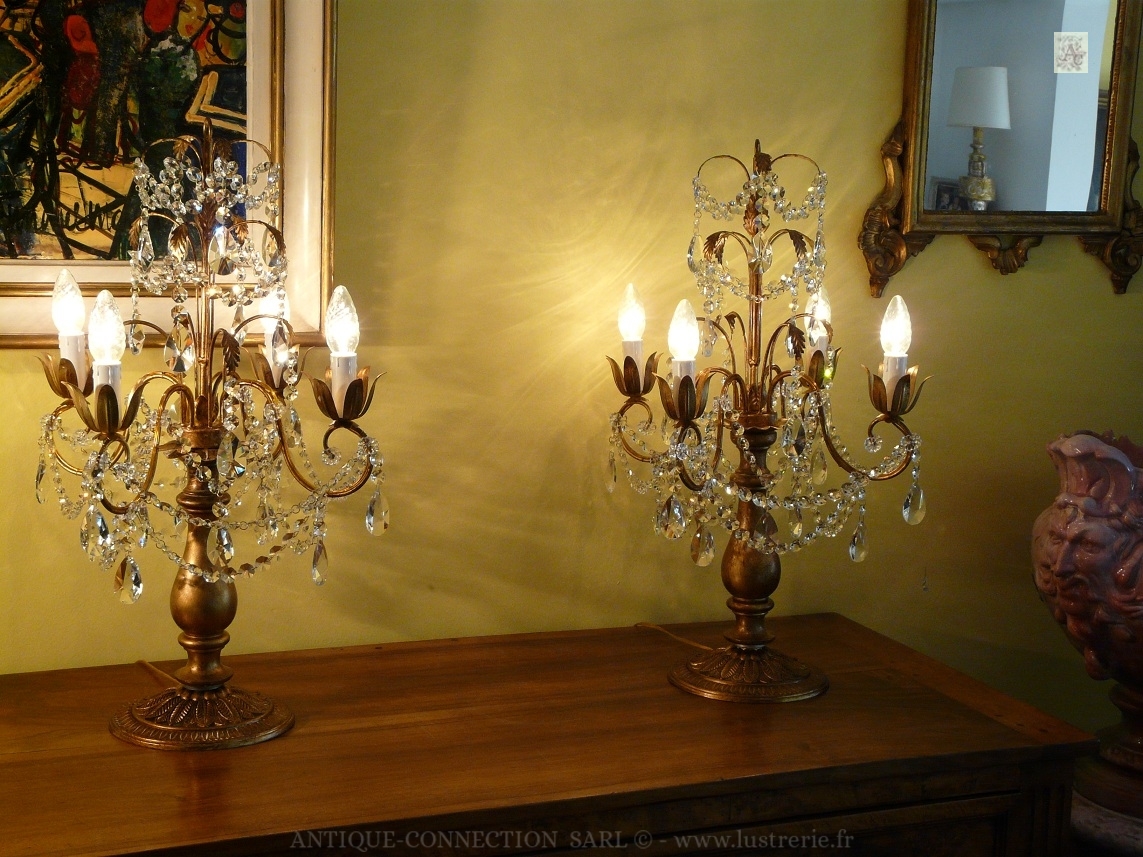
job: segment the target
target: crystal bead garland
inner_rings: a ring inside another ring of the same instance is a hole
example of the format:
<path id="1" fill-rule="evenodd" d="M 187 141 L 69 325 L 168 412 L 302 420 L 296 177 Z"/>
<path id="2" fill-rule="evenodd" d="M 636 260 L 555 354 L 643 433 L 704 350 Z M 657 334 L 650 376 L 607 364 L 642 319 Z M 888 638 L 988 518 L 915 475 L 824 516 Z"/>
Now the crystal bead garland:
<path id="1" fill-rule="evenodd" d="M 771 158 L 756 148 L 753 168 L 729 156 L 715 157 L 736 163 L 747 174 L 740 190 L 729 200 L 719 199 L 706 184 L 701 167 L 693 182 L 694 217 L 686 261 L 700 295 L 703 314 L 698 317 L 698 352 L 712 363 L 692 379 L 705 404 L 693 414 L 678 413 L 677 380 L 656 369 L 657 356 L 639 369 L 638 379 L 654 373 L 665 413 L 661 418 L 652 412 L 651 390 L 630 387 L 619 364 L 612 360 L 617 385 L 628 401 L 612 418 L 605 485 L 609 494 L 622 474 L 637 493 L 656 497 L 652 524 L 657 534 L 673 540 L 691 532 L 690 557 L 701 567 L 714 560 L 716 528 L 759 552 L 782 554 L 799 551 L 821 539 L 849 535 L 848 555 L 857 563 L 868 555 L 864 507 L 868 483 L 894 478 L 919 461 L 920 439 L 900 419 L 915 403 L 915 392 L 901 413 L 882 410 L 862 442 L 863 452 L 883 457 L 869 465 L 852 456 L 834 424 L 831 399 L 837 356 L 828 315 L 819 320 L 813 313 L 826 299 L 824 285 L 827 254 L 824 233 L 827 176 L 809 159 L 797 154 Z M 808 163 L 814 172 L 802 198 L 787 193 L 776 170 L 782 161 Z M 916 465 L 902 511 L 908 524 L 920 523 L 926 513 Z M 773 312 L 771 348 L 750 358 L 759 369 L 748 369 L 747 350 L 755 328 Z M 774 426 L 775 437 L 763 456 L 752 453 L 749 438 L 759 425 Z M 902 434 L 885 454 L 881 425 L 892 426 Z M 746 527 L 740 504 L 748 504 L 760 510 Z M 723 311 L 731 298 L 746 301 L 746 310 Z M 795 228 L 806 221 L 812 228 L 806 235 Z"/>
<path id="2" fill-rule="evenodd" d="M 66 518 L 79 520 L 79 545 L 92 562 L 115 572 L 115 591 L 124 603 L 136 602 L 144 589 L 138 552 L 150 544 L 182 570 L 214 582 L 253 574 L 290 553 L 311 555 L 311 577 L 319 585 L 326 579 L 328 564 L 324 522 L 329 502 L 369 485 L 374 491 L 366 513 L 366 530 L 377 535 L 389 527 L 389 506 L 382 493 L 383 461 L 377 441 L 356 426 L 371 397 L 367 370 L 359 374 L 366 392 L 357 414 L 326 414 L 351 442 L 310 451 L 294 404 L 304 368 L 285 318 L 276 325 L 268 350 L 286 363 L 278 381 L 271 377 L 260 345 L 246 348 L 255 375 L 243 377 L 243 345 L 248 329 L 260 330 L 256 301 L 271 295 L 284 297 L 288 266 L 280 220 L 281 172 L 256 142 L 215 140 L 209 127 L 201 140 L 185 137 L 165 142 L 166 154 L 135 162 L 135 182 L 142 214 L 130 231 L 132 314 L 125 324 L 127 348 L 138 354 L 146 331 L 158 333 L 167 372 L 148 374 L 119 398 L 113 424 L 103 421 L 93 393 L 66 387 L 50 361 L 44 362 L 49 381 L 65 403 L 41 420 L 35 487 L 39 503 L 55 501 Z M 208 515 L 188 513 L 175 497 L 194 482 L 217 498 Z M 207 529 L 209 568 L 198 568 L 183 559 L 190 527 Z M 163 330 L 143 317 L 140 297 L 165 297 L 172 300 L 170 328 Z M 84 425 L 72 428 L 65 419 L 68 409 L 83 418 Z M 214 325 L 215 307 L 226 307 L 226 325 Z M 203 439 L 215 436 L 218 448 L 202 450 Z M 283 472 L 302 487 L 292 490 Z"/>

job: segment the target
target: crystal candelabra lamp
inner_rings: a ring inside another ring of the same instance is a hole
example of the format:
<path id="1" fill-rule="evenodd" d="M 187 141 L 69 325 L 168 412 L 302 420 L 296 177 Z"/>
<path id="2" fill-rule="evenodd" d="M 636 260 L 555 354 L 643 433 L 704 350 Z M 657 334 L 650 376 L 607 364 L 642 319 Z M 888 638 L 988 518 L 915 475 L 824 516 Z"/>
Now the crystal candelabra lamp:
<path id="1" fill-rule="evenodd" d="M 643 359 L 644 310 L 633 286 L 628 286 L 618 317 L 625 352 L 622 365 L 609 358 L 616 385 L 627 400 L 611 420 L 610 488 L 622 470 L 638 493 L 656 496 L 655 532 L 674 540 L 690 532 L 691 557 L 698 566 L 708 566 L 716 555 L 715 529 L 722 527 L 731 535 L 722 559 L 722 576 L 736 624 L 726 635 L 729 645 L 673 669 L 669 681 L 685 691 L 715 699 L 749 702 L 788 701 L 815 697 L 829 686 L 824 674 L 771 648 L 765 623 L 780 576 L 780 555 L 802 549 L 823 536 L 836 537 L 856 514 L 848 555 L 858 563 L 867 557 L 865 502 L 868 482 L 891 479 L 911 469 L 912 483 L 902 508 L 906 522 L 917 525 L 925 515 L 925 498 L 918 481 L 920 439 L 902 420 L 918 401 L 923 383 L 906 363 L 911 336 L 908 310 L 899 296 L 890 301 L 880 335 L 885 355 L 879 374 L 868 372 L 870 398 L 879 415 L 870 422 L 864 444 L 869 453 L 881 452 L 880 426 L 889 425 L 901 434 L 894 448 L 871 467 L 855 461 L 838 435 L 832 416 L 830 392 L 837 364 L 830 305 L 823 282 L 825 259 L 823 228 L 826 176 L 810 158 L 793 154 L 772 158 L 756 143 L 752 169 L 728 154 L 706 160 L 694 180 L 694 233 L 687 260 L 703 298 L 704 316 L 698 317 L 687 300 L 679 302 L 667 336 L 672 358 L 669 376 L 658 375 L 659 354 Z M 703 168 L 717 161 L 731 162 L 746 175 L 741 191 L 727 203 L 716 200 L 703 181 Z M 774 168 L 783 160 L 810 164 L 815 176 L 801 203 L 790 202 Z M 742 222 L 742 231 L 719 229 L 703 239 L 700 232 L 706 218 Z M 778 316 L 772 333 L 764 338 L 763 307 L 770 302 Z M 814 239 L 787 224 L 816 216 Z M 657 426 L 649 398 L 656 389 L 666 415 Z M 744 314 L 722 309 L 728 294 L 744 302 Z M 715 365 L 696 370 L 699 351 Z M 773 264 L 783 253 L 792 262 L 788 270 Z M 727 247 L 740 251 L 740 262 L 726 259 Z"/>
<path id="2" fill-rule="evenodd" d="M 378 445 L 355 421 L 367 412 L 373 395 L 368 369 L 356 370 L 359 321 L 349 293 L 340 285 L 330 298 L 324 320 L 331 360 L 326 379 L 310 378 L 319 410 L 330 420 L 318 457 L 308 452 L 295 403 L 306 360 L 298 354 L 284 286 L 287 264 L 279 210 L 280 171 L 260 143 L 215 139 L 208 124 L 201 139 L 185 137 L 155 143 L 135 165 L 135 184 L 142 211 L 131 231 L 131 316 L 125 324 L 111 292 L 100 292 L 83 334 L 84 300 L 71 274 L 62 271 L 53 294 L 53 317 L 60 331 L 60 359 L 42 358 L 48 382 L 62 402 L 43 419 L 35 492 L 42 503 L 51 495 L 67 518 L 80 520 L 80 545 L 89 558 L 114 574 L 121 601 L 136 602 L 144 588 L 137 556 L 150 544 L 175 564 L 177 570 L 169 602 L 188 661 L 172 677 L 176 686 L 119 710 L 111 721 L 111 732 L 129 743 L 164 749 L 235 747 L 273 738 L 291 728 L 294 716 L 281 703 L 228 685 L 232 672 L 220 659 L 237 606 L 236 578 L 254 573 L 288 553 L 312 555 L 312 581 L 322 584 L 327 566 L 325 515 L 329 501 L 372 487 L 365 527 L 378 534 L 388 527 L 388 508 L 381 492 L 382 460 Z M 121 392 L 121 357 L 127 348 L 138 355 L 148 330 L 161 335 L 166 370 L 144 373 L 124 397 Z M 173 302 L 169 328 L 142 318 L 140 295 L 166 296 Z M 263 349 L 241 347 L 254 323 L 266 332 Z M 240 562 L 239 547 L 251 554 Z"/>

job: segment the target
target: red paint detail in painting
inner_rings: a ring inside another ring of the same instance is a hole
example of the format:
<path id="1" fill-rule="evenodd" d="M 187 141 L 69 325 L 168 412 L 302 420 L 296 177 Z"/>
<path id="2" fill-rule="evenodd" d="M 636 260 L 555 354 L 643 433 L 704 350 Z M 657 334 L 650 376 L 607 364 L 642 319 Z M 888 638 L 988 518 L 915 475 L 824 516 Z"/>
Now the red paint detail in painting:
<path id="1" fill-rule="evenodd" d="M 98 48 L 92 37 L 92 32 L 88 21 L 81 15 L 73 14 L 66 18 L 64 27 L 66 35 L 72 48 L 78 53 L 85 54 L 98 54 Z"/>
<path id="2" fill-rule="evenodd" d="M 143 13 L 144 22 L 153 33 L 159 33 L 165 31 L 171 26 L 179 7 L 179 0 L 147 0 Z"/>

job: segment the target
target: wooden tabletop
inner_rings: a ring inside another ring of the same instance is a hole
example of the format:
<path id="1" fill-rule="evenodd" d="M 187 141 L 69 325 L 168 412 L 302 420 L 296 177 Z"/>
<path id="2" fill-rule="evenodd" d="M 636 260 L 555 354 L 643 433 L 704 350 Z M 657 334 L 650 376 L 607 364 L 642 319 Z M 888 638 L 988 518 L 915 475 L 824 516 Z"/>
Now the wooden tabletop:
<path id="1" fill-rule="evenodd" d="M 776 788 L 795 774 L 800 783 L 949 768 L 950 756 L 961 766 L 1075 755 L 1091 748 L 1090 736 L 835 614 L 771 619 L 777 648 L 825 670 L 832 684 L 825 696 L 797 703 L 752 705 L 716 702 L 682 693 L 667 682 L 667 671 L 696 651 L 654 629 L 628 628 L 430 641 L 228 657 L 236 685 L 272 696 L 294 710 L 297 726 L 284 737 L 254 747 L 214 752 L 162 752 L 131 747 L 109 736 L 106 721 L 121 703 L 156 692 L 156 681 L 139 664 L 0 676 L 0 853 L 7 855 L 98 855 L 154 851 L 227 840 L 263 841 L 285 849 L 296 831 L 441 819 L 456 824 L 490 813 L 597 812 L 675 796 L 740 791 L 754 783 Z M 718 645 L 723 624 L 670 626 L 674 634 Z"/>

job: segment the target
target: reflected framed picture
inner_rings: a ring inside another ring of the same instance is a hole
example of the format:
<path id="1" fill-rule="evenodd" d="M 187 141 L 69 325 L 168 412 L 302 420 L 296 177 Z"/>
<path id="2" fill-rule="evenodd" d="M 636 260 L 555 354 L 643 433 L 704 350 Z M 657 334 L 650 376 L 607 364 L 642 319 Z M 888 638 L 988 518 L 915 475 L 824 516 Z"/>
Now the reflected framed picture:
<path id="1" fill-rule="evenodd" d="M 336 35 L 335 0 L 67 0 L 0 0 L 0 347 L 53 347 L 56 339 L 50 312 L 50 291 L 61 268 L 69 268 L 87 297 L 107 287 L 126 305 L 130 290 L 128 233 L 139 211 L 132 185 L 133 165 L 151 142 L 183 134 L 199 136 L 208 119 L 216 135 L 258 140 L 268 145 L 284 171 L 283 226 L 289 260 L 288 290 L 293 323 L 303 342 L 319 343 L 321 322 L 332 273 L 333 56 Z M 167 300 L 141 297 L 143 314 L 160 319 Z"/>
<path id="2" fill-rule="evenodd" d="M 959 181 L 954 179 L 931 177 L 928 190 L 926 210 L 943 211 L 967 211 L 969 207 L 960 190 Z"/>

